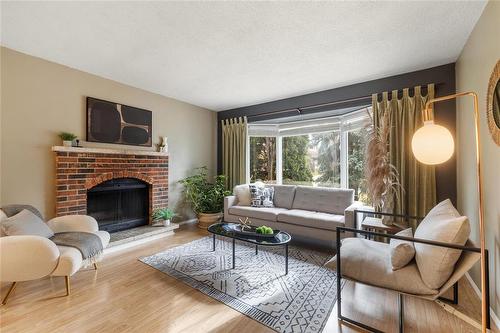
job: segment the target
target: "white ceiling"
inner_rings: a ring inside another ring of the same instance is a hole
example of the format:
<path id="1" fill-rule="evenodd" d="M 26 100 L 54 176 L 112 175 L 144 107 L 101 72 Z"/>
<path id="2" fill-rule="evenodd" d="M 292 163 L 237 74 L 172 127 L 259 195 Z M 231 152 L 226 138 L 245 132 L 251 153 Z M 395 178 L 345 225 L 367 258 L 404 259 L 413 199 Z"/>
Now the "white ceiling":
<path id="1" fill-rule="evenodd" d="M 485 6 L 485 2 L 400 2 L 51 2 L 1 2 L 2 45 L 26 53 L 133 86 L 215 110 L 222 110 L 294 96 L 444 64 L 455 61 Z"/>

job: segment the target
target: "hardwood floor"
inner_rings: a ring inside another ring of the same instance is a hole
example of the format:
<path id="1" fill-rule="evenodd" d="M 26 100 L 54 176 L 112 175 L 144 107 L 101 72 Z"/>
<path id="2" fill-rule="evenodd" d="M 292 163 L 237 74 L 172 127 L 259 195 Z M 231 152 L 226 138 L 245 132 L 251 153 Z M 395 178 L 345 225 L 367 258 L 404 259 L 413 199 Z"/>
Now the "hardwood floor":
<path id="1" fill-rule="evenodd" d="M 204 236 L 205 232 L 188 225 L 177 230 L 175 235 L 113 254 L 108 255 L 99 266 L 99 270 L 88 269 L 78 272 L 71 278 L 72 294 L 64 298 L 65 290 L 64 278 L 46 278 L 36 281 L 20 283 L 6 306 L 0 306 L 0 329 L 1 333 L 20 332 L 223 332 L 273 332 L 268 328 L 192 288 L 138 261 L 138 257 L 146 256 Z M 343 290 L 343 313 L 354 319 L 388 332 L 397 332 L 397 296 L 393 293 L 359 284 L 348 282 Z M 474 328 L 442 309 L 433 302 L 407 297 L 405 303 L 406 316 L 405 321 L 406 332 L 478 332 Z M 460 310 L 480 321 L 480 302 L 465 278 L 460 283 Z M 358 332 L 359 330 L 338 322 L 335 307 L 323 332 Z M 5 295 L 10 284 L 3 283 L 0 294 Z"/>

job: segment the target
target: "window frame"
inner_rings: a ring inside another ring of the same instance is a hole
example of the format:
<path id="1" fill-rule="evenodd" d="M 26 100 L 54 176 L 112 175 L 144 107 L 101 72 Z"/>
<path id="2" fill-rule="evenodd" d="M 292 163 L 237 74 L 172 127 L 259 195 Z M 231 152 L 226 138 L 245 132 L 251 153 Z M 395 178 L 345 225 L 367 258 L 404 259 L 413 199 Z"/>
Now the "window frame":
<path id="1" fill-rule="evenodd" d="M 250 137 L 276 137 L 276 185 L 282 185 L 283 177 L 283 161 L 282 146 L 283 138 L 295 136 L 333 132 L 339 132 L 340 138 L 340 188 L 348 188 L 349 177 L 348 162 L 348 132 L 359 130 L 371 122 L 371 107 L 366 107 L 345 115 L 310 120 L 296 121 L 288 123 L 274 124 L 256 123 L 258 124 L 248 124 L 247 138 L 246 143 L 246 168 L 245 172 L 246 176 L 246 183 L 250 183 L 251 179 L 250 174 Z"/>

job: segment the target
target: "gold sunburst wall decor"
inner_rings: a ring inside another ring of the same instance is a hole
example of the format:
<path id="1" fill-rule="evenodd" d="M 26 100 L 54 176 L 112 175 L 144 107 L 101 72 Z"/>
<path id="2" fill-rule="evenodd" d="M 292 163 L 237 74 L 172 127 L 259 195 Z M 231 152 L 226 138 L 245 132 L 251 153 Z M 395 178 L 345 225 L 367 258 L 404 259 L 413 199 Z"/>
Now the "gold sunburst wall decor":
<path id="1" fill-rule="evenodd" d="M 487 120 L 489 129 L 493 139 L 496 143 L 496 144 L 500 146 L 500 58 L 496 64 L 491 75 L 489 82 L 487 96 Z"/>

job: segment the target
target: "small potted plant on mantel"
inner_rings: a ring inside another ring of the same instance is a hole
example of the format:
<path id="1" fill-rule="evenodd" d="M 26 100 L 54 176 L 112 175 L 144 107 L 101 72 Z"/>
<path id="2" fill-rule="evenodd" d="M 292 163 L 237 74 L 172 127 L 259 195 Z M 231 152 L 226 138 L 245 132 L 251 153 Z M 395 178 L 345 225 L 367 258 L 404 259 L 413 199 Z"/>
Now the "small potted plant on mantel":
<path id="1" fill-rule="evenodd" d="M 72 146 L 73 140 L 74 140 L 78 137 L 77 136 L 71 133 L 66 132 L 62 132 L 58 134 L 60 135 L 59 136 L 63 142 L 63 146 L 70 147 Z"/>
<path id="2" fill-rule="evenodd" d="M 154 210 L 152 214 L 153 221 L 157 221 L 160 225 L 165 226 L 169 226 L 171 222 L 171 219 L 176 216 L 176 212 L 175 214 L 171 209 L 167 208 L 160 208 L 155 210 Z"/>
<path id="3" fill-rule="evenodd" d="M 231 194 L 231 192 L 226 190 L 225 183 L 225 176 L 221 175 L 215 176 L 213 182 L 208 181 L 208 171 L 206 167 L 200 167 L 202 168 L 197 168 L 195 174 L 181 180 L 180 183 L 184 185 L 184 192 L 188 201 L 191 203 L 193 211 L 197 214 L 198 220 L 198 227 L 205 229 L 212 224 L 217 222 L 222 218 L 222 214 L 224 203 L 224 197 Z"/>

